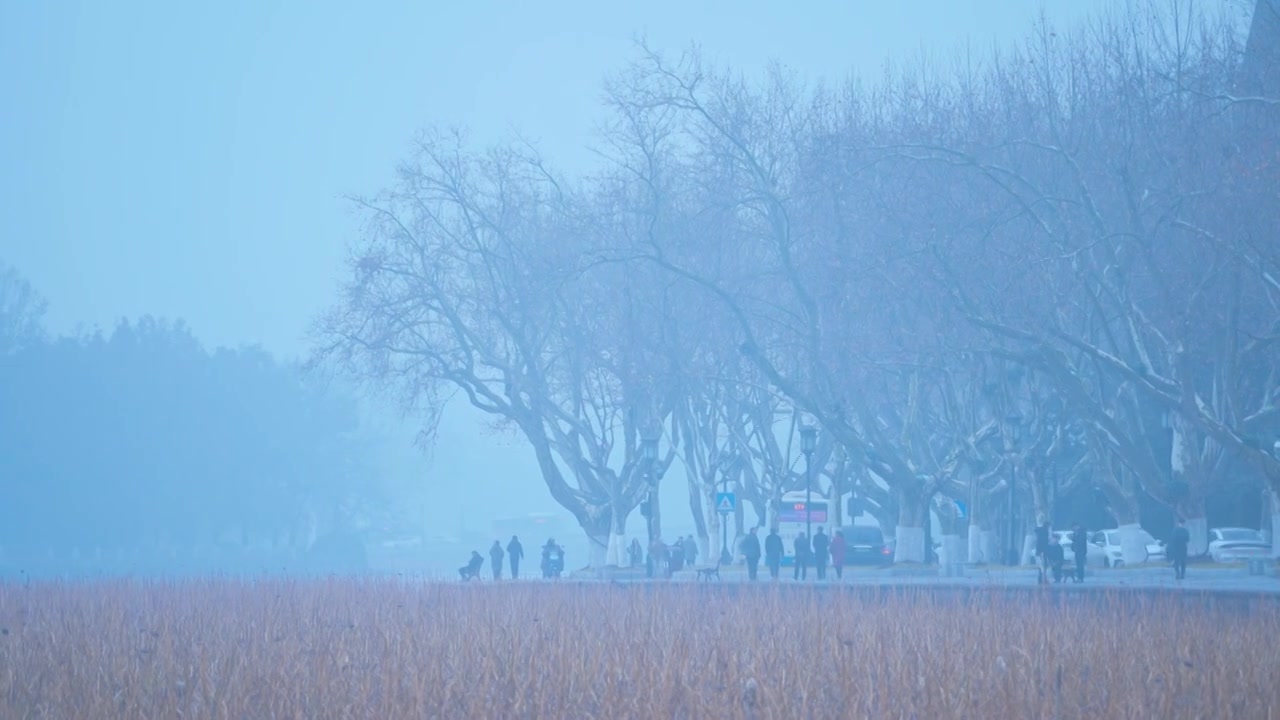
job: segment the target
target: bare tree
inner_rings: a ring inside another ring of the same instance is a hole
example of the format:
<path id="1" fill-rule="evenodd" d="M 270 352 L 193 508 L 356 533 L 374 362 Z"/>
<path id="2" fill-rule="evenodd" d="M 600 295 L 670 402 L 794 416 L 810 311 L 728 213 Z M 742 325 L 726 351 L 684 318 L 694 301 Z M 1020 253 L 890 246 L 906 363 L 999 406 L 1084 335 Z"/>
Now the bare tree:
<path id="1" fill-rule="evenodd" d="M 574 195 L 526 148 L 497 148 L 482 154 L 469 153 L 456 135 L 424 135 L 413 158 L 402 167 L 399 186 L 375 199 L 358 201 L 370 220 L 365 236 L 353 247 L 352 273 L 342 303 L 323 320 L 320 359 L 332 359 L 379 389 L 394 391 L 407 407 L 424 410 L 428 431 L 433 430 L 445 402 L 456 392 L 528 439 L 552 497 L 575 516 L 592 541 L 594 566 L 617 560 L 625 517 L 648 491 L 639 452 L 641 430 L 660 422 L 670 405 L 634 354 L 640 344 L 616 330 L 619 317 L 584 311 L 584 307 L 611 307 L 624 314 L 630 310 L 612 294 L 595 305 L 586 301 L 596 286 L 579 259 L 590 256 L 602 230 L 588 200 Z"/>
<path id="2" fill-rule="evenodd" d="M 15 268 L 0 261 L 0 355 L 12 353 L 41 338 L 43 334 L 42 324 L 47 305 L 45 300 Z"/>

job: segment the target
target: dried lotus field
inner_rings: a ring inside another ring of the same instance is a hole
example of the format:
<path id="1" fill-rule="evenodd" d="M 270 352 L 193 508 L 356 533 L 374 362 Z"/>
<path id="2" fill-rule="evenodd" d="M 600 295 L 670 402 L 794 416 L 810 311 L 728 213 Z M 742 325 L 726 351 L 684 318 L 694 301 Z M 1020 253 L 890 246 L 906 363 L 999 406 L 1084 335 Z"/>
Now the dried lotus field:
<path id="1" fill-rule="evenodd" d="M 481 584 L 285 579 L 254 582 L 113 583 L 0 585 L 0 718 L 865 718 L 1280 718 L 1280 609 L 1270 600 L 1245 608 L 1160 596 L 1123 596 L 1102 592 L 1010 598 L 998 593 L 949 598 L 923 589 L 871 595 L 823 589 L 736 585 Z"/>

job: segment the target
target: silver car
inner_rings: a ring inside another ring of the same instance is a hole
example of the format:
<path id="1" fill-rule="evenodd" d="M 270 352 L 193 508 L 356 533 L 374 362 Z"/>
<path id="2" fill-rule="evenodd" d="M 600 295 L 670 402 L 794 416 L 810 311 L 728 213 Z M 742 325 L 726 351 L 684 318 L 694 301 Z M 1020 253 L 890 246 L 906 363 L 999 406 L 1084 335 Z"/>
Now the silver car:
<path id="1" fill-rule="evenodd" d="M 1069 572 L 1074 570 L 1075 563 L 1075 554 L 1072 547 L 1072 530 L 1062 530 L 1051 533 L 1056 536 L 1064 552 L 1064 566 Z M 1087 542 L 1086 567 L 1107 567 L 1106 558 L 1104 550 L 1091 542 Z M 1086 539 L 1090 534 L 1086 533 Z"/>
<path id="2" fill-rule="evenodd" d="M 1091 543 L 1101 549 L 1104 555 L 1104 567 L 1120 567 L 1124 565 L 1119 528 L 1094 532 L 1091 538 Z M 1138 529 L 1145 547 L 1146 553 L 1143 562 L 1162 561 L 1166 559 L 1166 550 L 1163 543 L 1158 541 L 1144 529 Z"/>
<path id="3" fill-rule="evenodd" d="M 1217 563 L 1225 563 L 1259 557 L 1267 557 L 1271 551 L 1271 546 L 1264 540 L 1259 531 L 1248 528 L 1216 528 L 1209 531 L 1209 540 L 1208 551 L 1212 560 Z"/>

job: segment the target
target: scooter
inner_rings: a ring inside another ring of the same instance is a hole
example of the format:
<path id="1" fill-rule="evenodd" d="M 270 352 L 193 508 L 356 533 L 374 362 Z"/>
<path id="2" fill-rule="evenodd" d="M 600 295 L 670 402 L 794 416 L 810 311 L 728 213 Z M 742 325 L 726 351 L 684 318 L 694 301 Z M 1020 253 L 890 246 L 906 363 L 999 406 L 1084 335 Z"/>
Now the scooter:
<path id="1" fill-rule="evenodd" d="M 545 579 L 558 578 L 562 574 L 564 567 L 564 551 L 557 546 L 557 547 L 544 551 L 544 555 L 542 564 L 543 576 Z"/>

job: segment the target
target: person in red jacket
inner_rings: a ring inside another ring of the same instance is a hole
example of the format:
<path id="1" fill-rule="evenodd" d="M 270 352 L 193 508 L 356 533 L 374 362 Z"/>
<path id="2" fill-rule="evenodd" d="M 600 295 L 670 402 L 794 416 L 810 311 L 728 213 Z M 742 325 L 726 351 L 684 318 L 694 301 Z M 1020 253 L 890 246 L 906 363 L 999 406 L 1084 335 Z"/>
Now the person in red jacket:
<path id="1" fill-rule="evenodd" d="M 831 558 L 832 566 L 838 579 L 842 577 L 842 572 L 845 559 L 846 543 L 842 531 L 837 530 L 834 535 L 830 543 L 829 550 Z"/>

